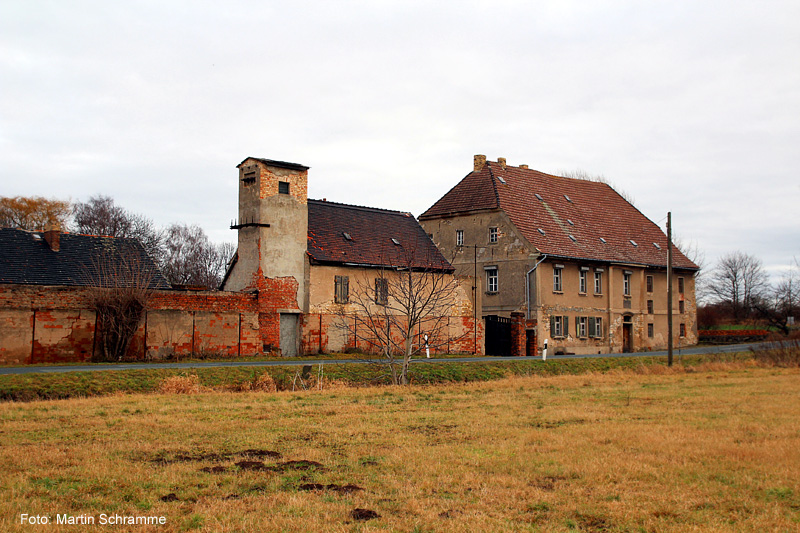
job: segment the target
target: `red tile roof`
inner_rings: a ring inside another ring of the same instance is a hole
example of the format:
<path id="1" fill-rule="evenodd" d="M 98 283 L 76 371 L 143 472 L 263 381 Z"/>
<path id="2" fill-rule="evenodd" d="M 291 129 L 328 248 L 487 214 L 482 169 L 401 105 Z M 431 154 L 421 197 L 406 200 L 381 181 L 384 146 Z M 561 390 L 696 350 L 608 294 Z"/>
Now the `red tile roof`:
<path id="1" fill-rule="evenodd" d="M 540 252 L 549 256 L 663 267 L 667 265 L 667 238 L 659 227 L 605 183 L 555 176 L 529 169 L 487 162 L 481 169 L 470 173 L 430 208 L 419 217 L 423 220 L 490 209 L 503 209 L 520 233 Z M 675 247 L 673 264 L 676 268 L 699 269 Z"/>
<path id="2" fill-rule="evenodd" d="M 439 270 L 452 272 L 453 268 L 442 255 L 415 218 L 409 213 L 335 203 L 326 201 L 308 200 L 308 242 L 307 251 L 312 261 L 319 263 L 349 264 L 367 266 L 404 267 Z"/>

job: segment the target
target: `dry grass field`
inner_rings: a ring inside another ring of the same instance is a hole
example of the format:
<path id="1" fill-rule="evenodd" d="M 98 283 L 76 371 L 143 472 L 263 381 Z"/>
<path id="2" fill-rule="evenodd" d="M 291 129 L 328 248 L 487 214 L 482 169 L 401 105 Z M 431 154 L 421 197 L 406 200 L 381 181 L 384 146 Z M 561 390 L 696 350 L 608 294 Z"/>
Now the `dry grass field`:
<path id="1" fill-rule="evenodd" d="M 673 371 L 660 367 L 644 374 L 631 371 L 579 376 L 519 377 L 490 382 L 424 387 L 346 389 L 296 393 L 278 392 L 118 395 L 97 398 L 0 404 L 0 530 L 5 531 L 559 531 L 797 531 L 800 527 L 800 372 L 796 369 L 763 369 L 749 363 Z M 100 525 L 101 516 L 164 517 L 165 525 Z M 57 525 L 58 515 L 95 520 L 94 527 Z M 22 514 L 50 517 L 50 526 L 20 524 Z"/>

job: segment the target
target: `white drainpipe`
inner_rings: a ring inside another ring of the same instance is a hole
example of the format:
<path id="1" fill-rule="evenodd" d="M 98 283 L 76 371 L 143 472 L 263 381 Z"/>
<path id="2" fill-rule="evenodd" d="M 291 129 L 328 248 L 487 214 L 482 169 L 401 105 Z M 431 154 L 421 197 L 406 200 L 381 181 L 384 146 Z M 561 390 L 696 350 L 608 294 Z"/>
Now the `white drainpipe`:
<path id="1" fill-rule="evenodd" d="M 530 287 L 529 278 L 530 274 L 534 272 L 541 263 L 548 257 L 545 253 L 541 258 L 526 274 L 526 292 L 527 314 L 527 319 L 531 319 L 530 312 Z"/>

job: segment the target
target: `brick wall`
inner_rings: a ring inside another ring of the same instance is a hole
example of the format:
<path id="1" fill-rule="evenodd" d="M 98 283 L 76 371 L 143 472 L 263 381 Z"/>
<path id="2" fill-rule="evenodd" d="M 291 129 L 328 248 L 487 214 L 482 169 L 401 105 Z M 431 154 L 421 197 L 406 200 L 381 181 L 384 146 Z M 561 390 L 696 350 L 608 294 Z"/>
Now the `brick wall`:
<path id="1" fill-rule="evenodd" d="M 261 331 L 271 326 L 259 322 L 259 303 L 264 304 L 268 299 L 267 295 L 213 292 L 156 291 L 150 298 L 147 310 L 128 351 L 128 357 L 132 359 L 161 359 L 166 357 L 217 354 L 225 356 L 246 356 L 260 353 L 263 347 Z M 91 306 L 90 291 L 82 288 L 0 285 L 0 362 L 11 364 L 24 364 L 89 361 L 98 349 L 95 336 L 96 318 Z"/>
<path id="2" fill-rule="evenodd" d="M 145 315 L 128 350 L 127 358 L 139 360 L 156 360 L 172 357 L 185 357 L 213 354 L 232 357 L 253 355 L 280 348 L 280 314 L 301 312 L 297 305 L 297 281 L 292 277 L 274 279 L 260 278 L 256 293 L 157 291 L 150 297 Z M 11 364 L 53 363 L 90 361 L 99 350 L 96 337 L 96 318 L 91 306 L 90 291 L 82 288 L 0 285 L 0 363 Z M 300 354 L 343 351 L 349 348 L 357 348 L 369 352 L 369 343 L 358 339 L 350 332 L 337 326 L 341 319 L 332 313 L 312 313 L 301 316 Z M 421 335 L 425 332 L 439 331 L 429 339 L 432 354 L 449 353 L 483 353 L 483 325 L 480 319 L 476 325 L 471 316 L 442 317 L 441 327 L 423 324 L 415 336 L 414 345 L 424 344 Z"/>

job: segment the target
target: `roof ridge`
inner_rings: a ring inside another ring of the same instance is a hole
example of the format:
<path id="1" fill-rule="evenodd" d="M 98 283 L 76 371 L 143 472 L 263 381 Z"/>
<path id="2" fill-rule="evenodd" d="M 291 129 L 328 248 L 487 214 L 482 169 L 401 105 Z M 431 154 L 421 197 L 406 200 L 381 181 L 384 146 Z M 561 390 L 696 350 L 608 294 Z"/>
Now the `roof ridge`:
<path id="1" fill-rule="evenodd" d="M 350 204 L 346 204 L 338 202 L 334 202 L 327 200 L 322 200 L 308 199 L 308 203 L 314 203 L 320 205 L 328 205 L 333 207 L 353 209 L 364 211 L 378 212 L 402 216 L 414 216 L 409 212 L 395 210 Z"/>
<path id="2" fill-rule="evenodd" d="M 501 204 L 496 182 L 497 180 L 492 169 L 491 165 L 487 165 L 488 171 L 489 169 L 490 179 L 493 187 L 496 204 L 498 208 L 502 205 Z"/>

